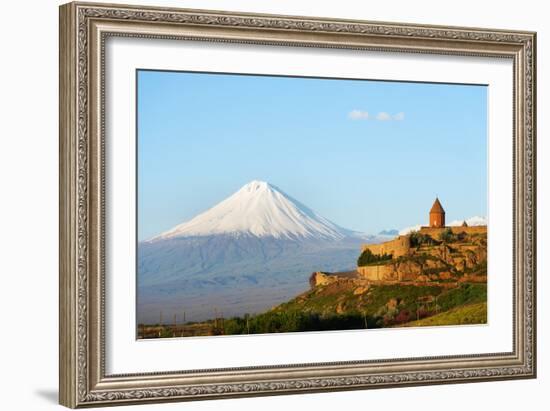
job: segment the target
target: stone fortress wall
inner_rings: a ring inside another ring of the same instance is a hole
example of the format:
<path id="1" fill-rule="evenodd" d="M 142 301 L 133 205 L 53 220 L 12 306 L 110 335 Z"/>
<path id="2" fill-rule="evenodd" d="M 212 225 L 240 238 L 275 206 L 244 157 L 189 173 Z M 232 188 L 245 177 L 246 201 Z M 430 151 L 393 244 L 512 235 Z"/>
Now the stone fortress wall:
<path id="1" fill-rule="evenodd" d="M 399 236 L 392 240 L 383 243 L 377 244 L 366 244 L 361 247 L 361 253 L 367 249 L 368 249 L 375 255 L 391 254 L 395 258 L 409 254 L 411 249 L 409 236 Z"/>
<path id="2" fill-rule="evenodd" d="M 472 234 L 487 233 L 487 225 L 484 226 L 458 226 L 436 227 L 428 227 L 424 226 L 418 231 L 422 234 L 426 234 L 437 240 L 442 232 L 450 228 L 454 234 L 465 232 L 467 234 Z"/>
<path id="3" fill-rule="evenodd" d="M 394 271 L 394 267 L 390 263 L 385 265 L 381 265 L 363 266 L 357 267 L 357 271 L 360 276 L 371 281 L 386 281 L 391 278 Z"/>

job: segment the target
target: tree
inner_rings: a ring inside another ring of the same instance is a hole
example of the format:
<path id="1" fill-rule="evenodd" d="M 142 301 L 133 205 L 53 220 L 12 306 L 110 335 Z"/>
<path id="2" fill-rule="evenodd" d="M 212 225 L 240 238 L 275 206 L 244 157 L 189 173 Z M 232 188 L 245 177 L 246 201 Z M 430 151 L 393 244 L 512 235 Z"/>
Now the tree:
<path id="1" fill-rule="evenodd" d="M 412 247 L 418 247 L 424 245 L 436 245 L 437 243 L 430 235 L 421 233 L 417 231 L 414 231 L 409 234 L 410 243 Z"/>
<path id="2" fill-rule="evenodd" d="M 362 252 L 357 261 L 357 265 L 361 267 L 361 266 L 365 266 L 379 262 L 389 260 L 392 258 L 392 254 L 383 254 L 381 255 L 373 254 L 371 250 L 367 248 Z"/>
<path id="3" fill-rule="evenodd" d="M 446 243 L 450 243 L 456 240 L 456 237 L 453 232 L 451 228 L 447 228 L 442 232 L 441 232 L 439 236 L 440 240 L 446 242 Z"/>

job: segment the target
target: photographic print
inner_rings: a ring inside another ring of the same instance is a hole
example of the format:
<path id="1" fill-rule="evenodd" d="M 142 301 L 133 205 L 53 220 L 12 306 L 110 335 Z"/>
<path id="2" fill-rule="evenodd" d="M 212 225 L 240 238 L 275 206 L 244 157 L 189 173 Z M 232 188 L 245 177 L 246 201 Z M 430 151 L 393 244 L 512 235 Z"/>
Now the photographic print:
<path id="1" fill-rule="evenodd" d="M 487 323 L 487 86 L 476 84 L 450 84 L 239 74 L 138 70 L 136 74 L 137 90 L 137 338 L 143 339 L 431 326 L 455 326 Z"/>

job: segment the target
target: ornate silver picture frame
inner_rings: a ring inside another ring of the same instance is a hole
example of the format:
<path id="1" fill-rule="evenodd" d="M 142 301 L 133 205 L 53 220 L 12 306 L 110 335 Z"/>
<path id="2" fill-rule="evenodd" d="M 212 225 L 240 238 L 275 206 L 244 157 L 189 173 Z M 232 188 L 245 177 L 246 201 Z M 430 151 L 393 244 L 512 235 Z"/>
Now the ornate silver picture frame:
<path id="1" fill-rule="evenodd" d="M 60 358 L 60 403 L 70 408 L 152 402 L 179 401 L 265 395 L 285 394 L 528 378 L 536 378 L 536 34 L 531 32 L 325 19 L 316 18 L 84 3 L 75 2 L 60 6 Z M 299 362 L 286 365 L 270 364 L 267 357 L 264 365 L 165 371 L 161 372 L 148 371 L 132 374 L 109 374 L 106 370 L 106 317 L 105 313 L 106 277 L 106 229 L 105 225 L 106 191 L 105 99 L 108 92 L 105 79 L 106 43 L 111 38 L 167 39 L 179 42 L 196 41 L 276 47 L 318 48 L 428 55 L 468 56 L 505 59 L 513 63 L 513 78 L 509 81 L 513 88 L 513 177 L 513 250 L 513 312 L 510 316 L 512 351 L 478 354 L 314 362 Z"/>

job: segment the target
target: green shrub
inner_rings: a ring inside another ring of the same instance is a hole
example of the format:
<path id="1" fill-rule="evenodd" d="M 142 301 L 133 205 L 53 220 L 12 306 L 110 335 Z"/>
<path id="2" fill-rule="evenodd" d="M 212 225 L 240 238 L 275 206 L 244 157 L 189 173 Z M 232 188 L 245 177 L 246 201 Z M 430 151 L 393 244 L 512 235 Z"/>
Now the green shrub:
<path id="1" fill-rule="evenodd" d="M 487 288 L 486 284 L 461 284 L 459 288 L 452 289 L 438 297 L 438 304 L 443 312 L 455 307 L 467 304 L 481 303 L 487 301 Z"/>
<path id="2" fill-rule="evenodd" d="M 446 228 L 440 235 L 439 233 L 439 239 L 444 242 L 447 243 L 451 243 L 457 240 L 457 236 L 454 235 L 452 230 L 450 228 Z"/>
<path id="3" fill-rule="evenodd" d="M 318 313 L 311 313 L 296 311 L 289 311 L 277 312 L 272 311 L 248 317 L 248 328 L 246 319 L 238 317 L 232 318 L 225 321 L 224 330 L 226 335 L 243 334 L 252 334 L 271 333 L 290 332 L 313 331 L 338 330 L 370 328 L 376 328 L 380 326 L 376 318 L 363 314 L 358 313 L 336 314 L 322 315 Z"/>
<path id="4" fill-rule="evenodd" d="M 160 332 L 159 337 L 162 338 L 169 338 L 174 337 L 173 331 L 170 330 L 166 328 L 163 328 Z"/>
<path id="5" fill-rule="evenodd" d="M 451 228 L 447 228 L 439 235 L 439 239 L 444 242 L 449 243 L 460 241 L 464 241 L 467 236 L 466 232 L 454 233 L 453 232 Z"/>
<path id="6" fill-rule="evenodd" d="M 409 234 L 410 243 L 412 247 L 418 247 L 424 245 L 432 246 L 438 244 L 438 242 L 431 237 L 431 236 L 427 234 L 423 234 L 417 231 L 414 231 Z"/>
<path id="7" fill-rule="evenodd" d="M 365 249 L 359 257 L 356 264 L 360 267 L 374 264 L 392 259 L 392 254 L 384 254 L 380 255 L 374 254 L 368 249 Z"/>

